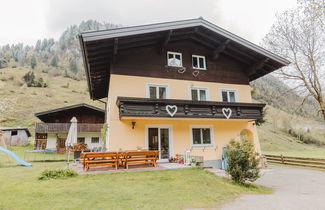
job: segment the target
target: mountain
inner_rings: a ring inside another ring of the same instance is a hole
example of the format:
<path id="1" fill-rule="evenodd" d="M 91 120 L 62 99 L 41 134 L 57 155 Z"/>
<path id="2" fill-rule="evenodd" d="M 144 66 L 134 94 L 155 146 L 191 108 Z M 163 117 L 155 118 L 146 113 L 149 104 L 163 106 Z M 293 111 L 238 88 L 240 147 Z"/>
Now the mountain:
<path id="1" fill-rule="evenodd" d="M 107 23 L 102 23 L 92 20 L 82 22 L 78 25 L 73 25 L 69 27 L 63 32 L 58 40 L 54 40 L 53 38 L 38 40 L 33 46 L 25 45 L 22 43 L 11 45 L 5 45 L 0 48 L 0 69 L 10 66 L 15 68 L 18 67 L 31 67 L 31 69 L 39 69 L 43 72 L 53 75 L 62 75 L 76 79 L 84 79 L 84 73 L 80 49 L 79 42 L 77 36 L 80 32 L 96 30 L 102 30 L 120 27 L 118 25 Z"/>

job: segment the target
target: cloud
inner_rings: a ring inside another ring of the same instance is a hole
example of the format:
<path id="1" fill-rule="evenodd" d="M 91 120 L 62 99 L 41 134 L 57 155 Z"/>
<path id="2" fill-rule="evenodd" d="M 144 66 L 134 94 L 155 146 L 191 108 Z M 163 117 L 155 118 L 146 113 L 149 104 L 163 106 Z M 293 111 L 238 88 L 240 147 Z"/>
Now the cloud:
<path id="1" fill-rule="evenodd" d="M 82 20 L 93 19 L 100 21 L 110 22 L 116 24 L 120 24 L 127 26 L 152 23 L 185 19 L 202 17 L 209 19 L 218 19 L 217 5 L 215 0 L 206 0 L 202 1 L 194 0 L 166 0 L 162 1 L 150 0 L 122 0 L 118 1 L 108 0 L 91 0 L 93 1 L 85 0 L 58 0 L 50 2 L 46 18 L 48 30 L 52 33 L 61 33 L 64 29 L 70 25 L 80 23 Z"/>
<path id="2" fill-rule="evenodd" d="M 61 33 L 70 25 L 77 24 L 84 20 L 92 19 L 104 22 L 108 22 L 128 26 L 161 22 L 178 20 L 202 17 L 209 21 L 245 38 L 256 43 L 267 33 L 274 20 L 275 13 L 296 5 L 296 0 L 274 0 L 270 1 L 252 0 L 243 1 L 233 0 L 31 0 L 27 1 L 15 0 L 6 1 L 2 6 L 6 9 L 0 13 L 1 25 L 4 30 L 0 34 L 0 45 L 9 43 L 26 42 L 34 44 L 37 39 L 49 37 L 58 38 Z M 15 13 L 11 13 L 14 9 Z"/>

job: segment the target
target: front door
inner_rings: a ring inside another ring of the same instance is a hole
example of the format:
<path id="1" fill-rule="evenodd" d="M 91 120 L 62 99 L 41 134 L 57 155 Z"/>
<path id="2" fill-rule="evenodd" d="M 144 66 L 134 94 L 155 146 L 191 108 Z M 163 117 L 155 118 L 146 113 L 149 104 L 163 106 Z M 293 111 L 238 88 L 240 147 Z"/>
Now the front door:
<path id="1" fill-rule="evenodd" d="M 57 142 L 56 145 L 57 149 L 57 153 L 64 154 L 65 152 L 65 145 L 66 139 L 64 138 L 57 138 Z"/>
<path id="2" fill-rule="evenodd" d="M 170 142 L 169 133 L 170 133 L 169 128 L 161 127 L 152 127 L 148 128 L 148 149 L 151 150 L 158 150 L 159 152 L 159 159 L 169 159 L 170 153 L 170 145 L 169 140 Z"/>

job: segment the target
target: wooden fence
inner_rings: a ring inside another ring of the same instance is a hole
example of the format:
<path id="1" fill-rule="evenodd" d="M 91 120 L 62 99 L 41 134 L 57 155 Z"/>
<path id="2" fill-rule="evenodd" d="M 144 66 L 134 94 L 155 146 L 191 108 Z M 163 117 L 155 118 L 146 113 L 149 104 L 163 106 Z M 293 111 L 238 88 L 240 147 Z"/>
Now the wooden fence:
<path id="1" fill-rule="evenodd" d="M 280 155 L 264 155 L 269 163 L 275 163 L 289 165 L 295 166 L 310 167 L 322 169 L 325 169 L 325 159 L 315 158 L 311 158 L 295 157 L 291 157 Z"/>

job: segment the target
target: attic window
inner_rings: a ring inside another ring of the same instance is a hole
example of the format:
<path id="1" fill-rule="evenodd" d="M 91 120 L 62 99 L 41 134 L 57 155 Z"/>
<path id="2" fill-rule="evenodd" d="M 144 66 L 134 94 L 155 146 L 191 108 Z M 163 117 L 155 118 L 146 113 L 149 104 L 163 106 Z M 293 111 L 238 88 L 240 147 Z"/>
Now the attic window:
<path id="1" fill-rule="evenodd" d="M 181 53 L 173 52 L 168 51 L 167 54 L 167 62 L 168 66 L 178 67 L 182 67 L 182 55 Z"/>
<path id="2" fill-rule="evenodd" d="M 205 56 L 193 55 L 192 56 L 192 65 L 193 69 L 206 70 L 206 61 Z"/>

